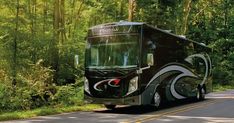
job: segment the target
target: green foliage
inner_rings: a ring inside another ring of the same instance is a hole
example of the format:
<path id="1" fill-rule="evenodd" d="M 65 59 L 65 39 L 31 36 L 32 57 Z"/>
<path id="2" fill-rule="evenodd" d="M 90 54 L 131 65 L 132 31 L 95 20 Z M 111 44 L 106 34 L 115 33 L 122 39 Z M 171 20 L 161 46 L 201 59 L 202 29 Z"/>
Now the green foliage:
<path id="1" fill-rule="evenodd" d="M 35 64 L 30 64 L 28 69 L 25 70 L 27 71 L 22 71 L 17 78 L 17 82 L 18 82 L 16 86 L 11 86 L 10 82 L 5 80 L 6 81 L 1 80 L 0 87 L 0 113 L 1 111 L 12 110 L 26 110 L 35 108 L 47 105 L 58 105 L 62 106 L 77 105 L 83 105 L 83 91 L 82 87 L 81 80 L 78 79 L 76 83 L 67 85 L 65 86 L 57 86 L 52 83 L 53 76 L 53 72 L 50 68 L 44 67 L 42 66 L 43 62 L 44 61 L 40 60 Z M 0 73 L 2 79 L 5 76 L 3 72 Z"/>
<path id="2" fill-rule="evenodd" d="M 230 84 L 234 84 L 234 64 L 233 60 L 234 62 L 233 56 L 234 58 L 234 40 L 224 39 L 220 39 L 213 44 L 213 48 L 215 49 L 213 57 L 214 61 L 214 66 L 215 66 L 213 70 L 214 83 L 219 84 L 227 85 Z"/>
<path id="3" fill-rule="evenodd" d="M 54 96 L 52 100 L 52 103 L 59 105 L 65 106 L 74 105 L 81 105 L 85 104 L 83 102 L 83 91 L 82 87 L 78 87 L 80 88 L 70 85 L 66 85 L 68 86 L 60 86 L 58 87 L 57 92 Z"/>
<path id="4" fill-rule="evenodd" d="M 3 83 L 1 80 L 0 87 L 0 101 L 1 99 L 0 104 L 0 110 L 1 108 L 0 112 L 2 110 L 10 109 L 11 107 L 9 105 L 10 100 L 9 97 L 11 97 L 9 92 L 9 88 L 6 88 L 8 87 L 4 84 L 1 83 Z"/>
<path id="5" fill-rule="evenodd" d="M 29 109 L 32 103 L 31 100 L 31 98 L 28 92 L 30 91 L 25 90 L 22 88 L 18 89 L 12 88 L 6 85 L 2 84 L 0 84 L 0 100 L 1 98 L 0 107 L 0 112 L 3 111 L 10 110 L 25 109 Z"/>
<path id="6" fill-rule="evenodd" d="M 234 85 L 230 85 L 229 83 L 229 85 L 225 85 L 215 84 L 213 87 L 213 91 L 216 92 L 220 91 L 224 91 L 232 89 L 234 89 Z"/>
<path id="7" fill-rule="evenodd" d="M 3 81 L 0 86 L 1 91 L 0 94 L 0 98 L 2 99 L 0 103 L 2 107 L 1 106 L 0 110 L 4 110 L 29 109 L 33 108 L 47 104 L 47 101 L 54 92 L 53 91 L 55 90 L 51 84 L 52 72 L 51 70 L 45 67 L 41 66 L 41 61 L 40 61 L 35 64 L 31 64 L 28 69 L 25 69 L 20 72 L 22 73 L 18 75 L 17 80 L 17 85 L 13 86 L 11 84 L 10 79 Z"/>

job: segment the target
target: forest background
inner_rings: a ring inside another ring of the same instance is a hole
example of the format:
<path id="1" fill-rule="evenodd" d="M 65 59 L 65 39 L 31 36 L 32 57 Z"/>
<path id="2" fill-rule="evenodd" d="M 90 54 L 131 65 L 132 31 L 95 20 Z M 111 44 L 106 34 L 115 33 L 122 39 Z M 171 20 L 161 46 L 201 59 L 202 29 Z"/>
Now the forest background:
<path id="1" fill-rule="evenodd" d="M 0 0 L 0 96 L 0 113 L 18 110 L 29 110 L 45 106 L 54 106 L 59 107 L 75 105 L 84 105 L 83 98 L 83 70 L 85 43 L 88 28 L 98 24 L 112 22 L 118 22 L 122 20 L 130 21 L 145 22 L 156 27 L 169 30 L 179 35 L 186 35 L 186 37 L 201 43 L 205 44 L 213 49 L 213 79 L 214 85 L 223 86 L 227 85 L 234 86 L 234 0 L 65 0 Z M 74 56 L 79 54 L 80 62 L 78 68 L 74 68 Z"/>

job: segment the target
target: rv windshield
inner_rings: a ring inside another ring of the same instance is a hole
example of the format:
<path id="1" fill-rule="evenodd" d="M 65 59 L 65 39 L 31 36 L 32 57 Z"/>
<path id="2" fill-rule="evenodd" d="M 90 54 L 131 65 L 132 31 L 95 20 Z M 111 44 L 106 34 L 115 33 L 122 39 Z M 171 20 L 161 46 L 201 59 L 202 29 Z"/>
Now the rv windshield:
<path id="1" fill-rule="evenodd" d="M 139 40 L 138 35 L 131 35 L 127 34 L 129 35 L 118 35 L 112 36 L 94 37 L 90 37 L 88 38 L 88 42 L 86 48 L 86 67 L 89 68 L 97 68 L 101 69 L 112 68 L 124 68 L 137 67 L 138 63 L 139 51 Z"/>

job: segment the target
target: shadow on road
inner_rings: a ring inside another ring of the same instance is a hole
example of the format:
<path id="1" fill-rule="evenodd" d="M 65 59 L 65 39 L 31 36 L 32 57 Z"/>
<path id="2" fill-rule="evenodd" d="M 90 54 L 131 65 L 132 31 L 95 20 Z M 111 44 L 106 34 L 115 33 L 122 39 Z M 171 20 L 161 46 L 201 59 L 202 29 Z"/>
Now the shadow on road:
<path id="1" fill-rule="evenodd" d="M 117 107 L 116 109 L 112 110 L 103 109 L 103 110 L 94 111 L 94 112 L 99 113 L 107 113 L 124 114 L 131 114 L 135 115 L 134 114 L 138 115 L 139 114 L 143 114 L 157 111 L 161 111 L 167 109 L 173 108 L 174 107 L 186 105 L 190 104 L 194 104 L 204 102 L 211 100 L 212 99 L 207 99 L 203 101 L 201 101 L 199 102 L 192 99 L 187 99 L 185 100 L 180 100 L 169 102 L 167 102 L 163 104 L 158 108 L 157 108 L 153 106 L 148 105 L 146 106 L 131 106 Z"/>

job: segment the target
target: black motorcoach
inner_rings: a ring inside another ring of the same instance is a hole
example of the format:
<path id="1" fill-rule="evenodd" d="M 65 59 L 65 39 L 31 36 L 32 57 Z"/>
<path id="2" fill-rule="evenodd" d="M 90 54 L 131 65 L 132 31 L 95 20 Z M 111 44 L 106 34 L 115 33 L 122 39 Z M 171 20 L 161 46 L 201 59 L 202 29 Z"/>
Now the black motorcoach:
<path id="1" fill-rule="evenodd" d="M 203 44 L 190 40 L 182 36 L 176 35 L 164 30 L 150 26 L 144 23 L 134 22 L 116 22 L 114 23 L 102 24 L 90 28 L 88 32 L 85 56 L 85 78 L 84 85 L 85 101 L 92 103 L 104 104 L 107 108 L 112 109 L 117 105 L 154 105 L 157 107 L 164 101 L 171 101 L 188 98 L 195 98 L 198 100 L 202 100 L 205 98 L 205 94 L 212 91 L 211 60 L 209 56 L 212 50 Z"/>

